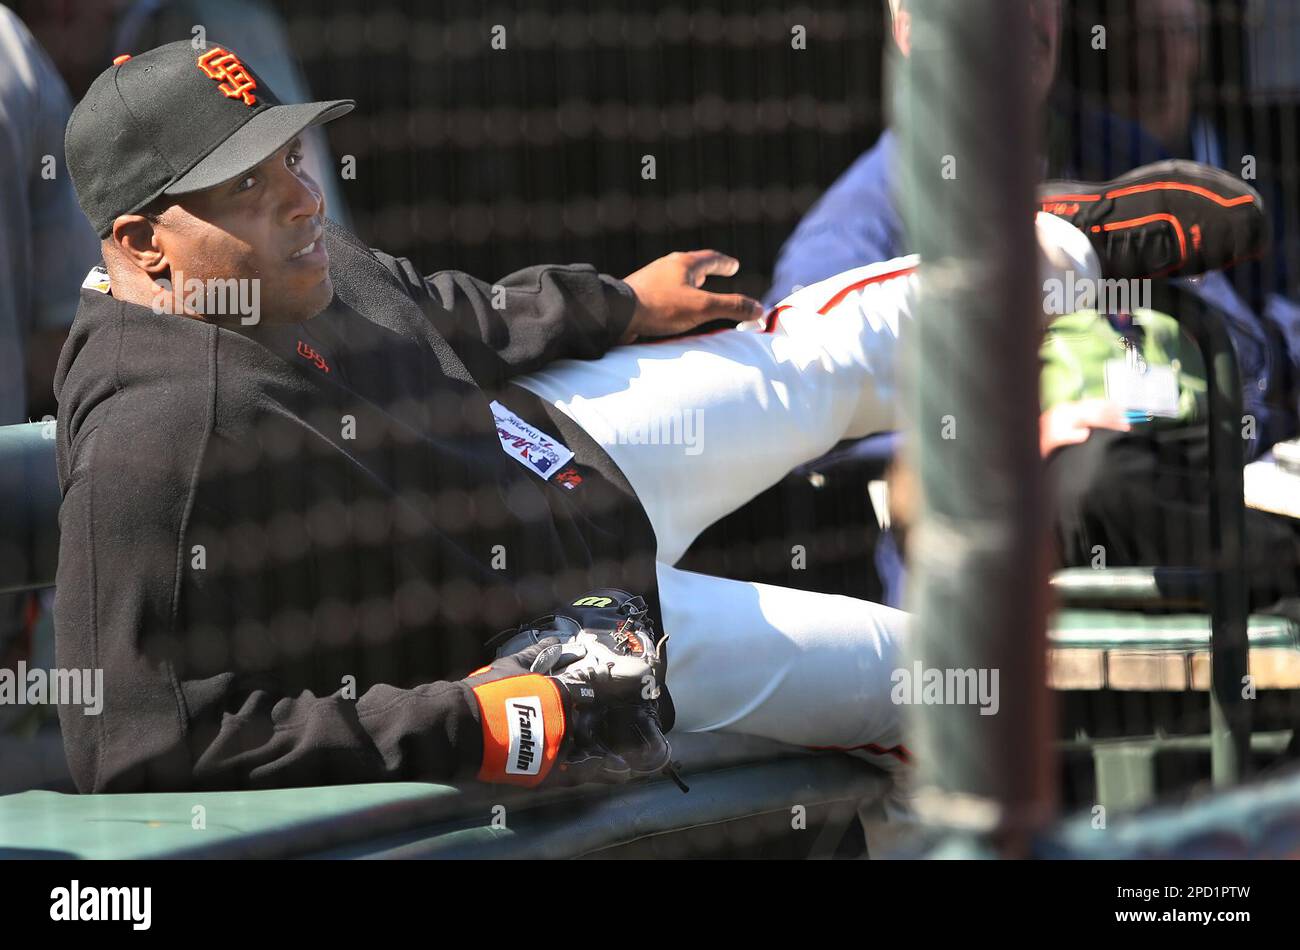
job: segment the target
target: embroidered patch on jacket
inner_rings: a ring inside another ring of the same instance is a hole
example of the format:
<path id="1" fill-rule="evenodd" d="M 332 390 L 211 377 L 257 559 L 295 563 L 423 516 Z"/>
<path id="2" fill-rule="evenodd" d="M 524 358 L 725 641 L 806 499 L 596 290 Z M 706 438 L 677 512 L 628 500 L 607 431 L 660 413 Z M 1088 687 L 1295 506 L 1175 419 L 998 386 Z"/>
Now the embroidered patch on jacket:
<path id="1" fill-rule="evenodd" d="M 330 368 L 324 357 L 316 352 L 312 347 L 300 339 L 297 343 L 297 354 L 314 363 L 317 368 L 326 373 L 330 373 Z"/>
<path id="2" fill-rule="evenodd" d="M 493 400 L 491 407 L 503 450 L 543 480 L 548 479 L 574 458 L 574 453 L 564 445 L 528 423 L 498 402 Z"/>
<path id="3" fill-rule="evenodd" d="M 568 466 L 568 467 L 556 473 L 554 479 L 556 483 L 568 490 L 573 490 L 583 483 L 583 479 L 574 466 Z"/>

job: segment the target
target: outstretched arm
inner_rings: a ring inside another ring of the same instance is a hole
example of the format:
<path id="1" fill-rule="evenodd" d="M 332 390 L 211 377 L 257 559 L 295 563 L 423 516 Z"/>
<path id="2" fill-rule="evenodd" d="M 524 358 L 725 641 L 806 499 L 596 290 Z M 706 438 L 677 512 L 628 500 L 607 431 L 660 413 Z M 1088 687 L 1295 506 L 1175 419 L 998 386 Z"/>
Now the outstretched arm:
<path id="1" fill-rule="evenodd" d="M 620 343 L 681 333 L 714 319 L 748 320 L 761 315 L 761 305 L 743 295 L 710 293 L 699 288 L 709 275 L 734 275 L 740 262 L 713 251 L 674 252 L 649 264 L 622 280 L 599 273 L 590 265 L 540 266 L 519 271 L 491 284 L 454 270 L 421 276 L 409 260 L 375 252 L 445 337 L 480 385 L 494 387 L 560 359 L 595 359 Z"/>

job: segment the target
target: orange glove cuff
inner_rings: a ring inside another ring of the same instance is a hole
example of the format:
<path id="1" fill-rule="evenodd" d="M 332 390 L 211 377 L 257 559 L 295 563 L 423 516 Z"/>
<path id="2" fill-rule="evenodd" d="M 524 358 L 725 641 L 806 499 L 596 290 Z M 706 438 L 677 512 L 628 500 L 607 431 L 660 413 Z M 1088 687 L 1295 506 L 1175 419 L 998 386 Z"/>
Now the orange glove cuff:
<path id="1" fill-rule="evenodd" d="M 472 688 L 479 707 L 483 738 L 482 764 L 477 777 L 481 781 L 535 787 L 545 779 L 557 759 L 566 728 L 563 704 L 557 685 L 548 677 L 531 673 L 491 681 Z"/>

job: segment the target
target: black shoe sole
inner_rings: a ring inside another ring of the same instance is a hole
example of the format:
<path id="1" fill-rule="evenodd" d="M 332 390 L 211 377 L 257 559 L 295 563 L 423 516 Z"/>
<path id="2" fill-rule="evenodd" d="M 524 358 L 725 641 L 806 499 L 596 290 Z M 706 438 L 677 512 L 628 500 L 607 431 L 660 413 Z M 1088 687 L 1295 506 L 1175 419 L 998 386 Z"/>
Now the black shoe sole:
<path id="1" fill-rule="evenodd" d="M 1125 279 L 1190 276 L 1224 268 L 1261 256 L 1268 244 L 1264 203 L 1257 190 L 1229 172 L 1195 162 L 1173 160 L 1142 166 L 1108 183 L 1046 182 L 1039 188 L 1039 209 L 1068 220 L 1086 234 L 1099 255 L 1105 277 Z"/>

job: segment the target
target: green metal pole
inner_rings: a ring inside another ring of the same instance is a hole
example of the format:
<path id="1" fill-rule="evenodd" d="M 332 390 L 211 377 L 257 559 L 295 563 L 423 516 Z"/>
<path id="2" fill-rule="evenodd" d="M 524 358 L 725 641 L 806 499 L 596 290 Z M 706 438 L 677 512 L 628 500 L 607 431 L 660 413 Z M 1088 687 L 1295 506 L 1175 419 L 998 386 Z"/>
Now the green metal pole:
<path id="1" fill-rule="evenodd" d="M 1030 836 L 1051 817 L 1056 795 L 1050 748 L 1054 714 L 1047 686 L 1045 622 L 1049 573 L 1044 481 L 1038 443 L 1039 375 L 1042 299 L 1034 225 L 1037 152 L 1030 94 L 1028 4 L 1011 0 L 907 0 L 912 20 L 912 52 L 908 61 L 896 54 L 891 66 L 895 126 L 901 138 L 900 201 L 913 246 L 922 255 L 921 294 L 909 355 L 910 458 L 919 471 L 923 502 L 918 527 L 910 535 L 910 598 L 916 617 L 908 673 L 936 671 L 945 678 L 962 669 L 997 677 L 997 714 L 948 694 L 942 704 L 911 706 L 918 765 L 918 809 L 925 820 L 947 829 L 963 829 L 1004 855 L 1025 854 Z"/>

